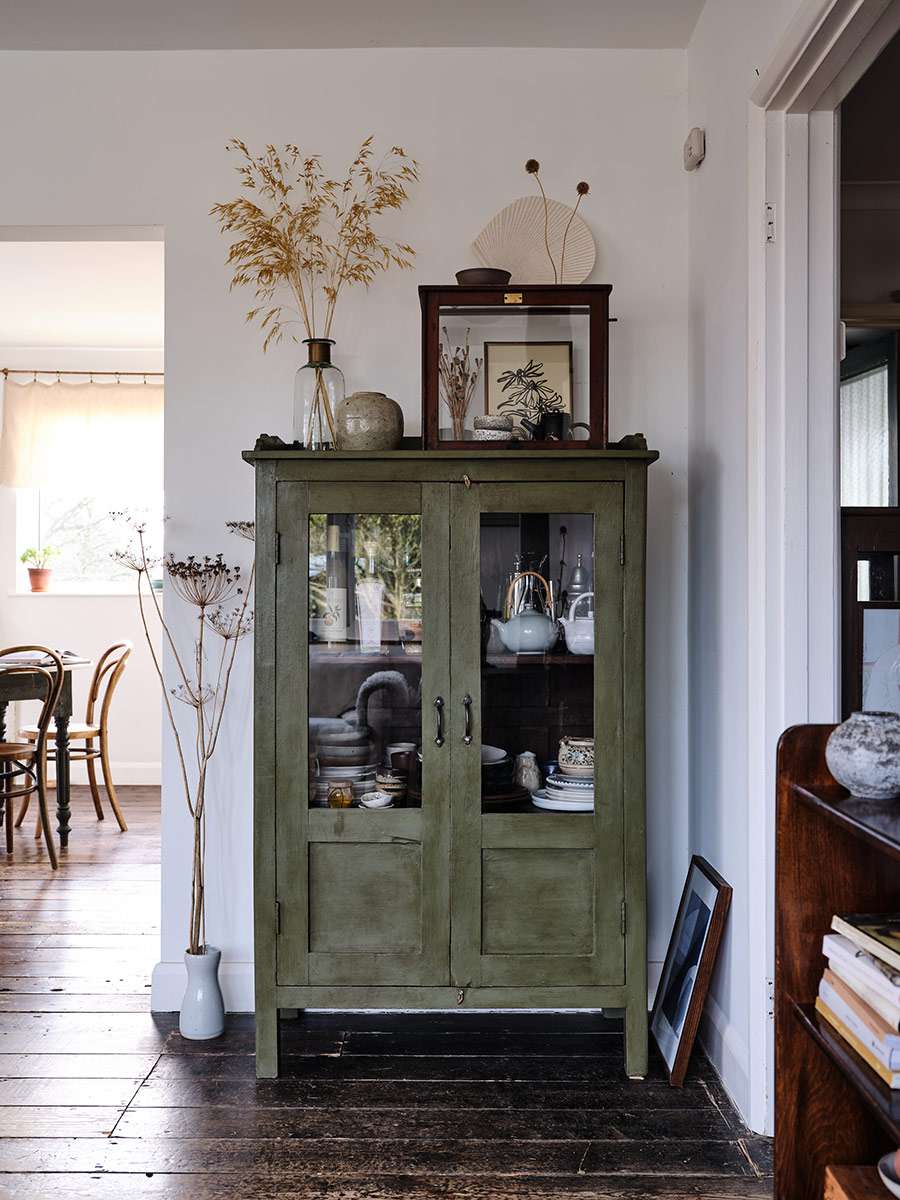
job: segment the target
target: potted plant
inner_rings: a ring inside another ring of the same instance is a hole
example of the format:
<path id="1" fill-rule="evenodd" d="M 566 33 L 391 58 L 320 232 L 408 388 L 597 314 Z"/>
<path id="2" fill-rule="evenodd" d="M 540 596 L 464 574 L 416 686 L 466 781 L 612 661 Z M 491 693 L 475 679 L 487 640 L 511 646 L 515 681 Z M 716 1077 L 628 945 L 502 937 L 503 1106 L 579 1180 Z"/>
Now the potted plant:
<path id="1" fill-rule="evenodd" d="M 59 553 L 58 549 L 52 546 L 45 546 L 41 548 L 29 547 L 20 555 L 20 560 L 28 569 L 30 588 L 33 593 L 45 592 L 49 590 L 52 568 L 48 565 Z"/>
<path id="2" fill-rule="evenodd" d="M 224 1005 L 217 974 L 222 951 L 206 942 L 205 907 L 206 789 L 211 759 L 218 743 L 239 641 L 253 628 L 252 596 L 255 565 L 245 580 L 241 567 L 228 565 L 221 555 L 176 559 L 170 554 L 163 564 L 172 592 L 195 610 L 194 637 L 189 653 L 179 647 L 171 620 L 164 617 L 159 589 L 151 584 L 150 571 L 154 564 L 145 541 L 146 526 L 124 515 L 136 535 L 134 544 L 113 557 L 136 572 L 139 611 L 154 667 L 161 686 L 165 714 L 175 742 L 180 778 L 193 829 L 192 881 L 187 945 L 184 957 L 188 978 L 178 1024 L 183 1037 L 199 1040 L 219 1036 L 224 1030 Z M 166 687 L 159 656 L 149 632 L 150 609 L 158 621 L 178 679 L 174 687 Z M 250 541 L 255 537 L 253 521 L 226 522 L 229 531 Z M 173 699 L 185 706 L 183 711 L 172 705 Z"/>

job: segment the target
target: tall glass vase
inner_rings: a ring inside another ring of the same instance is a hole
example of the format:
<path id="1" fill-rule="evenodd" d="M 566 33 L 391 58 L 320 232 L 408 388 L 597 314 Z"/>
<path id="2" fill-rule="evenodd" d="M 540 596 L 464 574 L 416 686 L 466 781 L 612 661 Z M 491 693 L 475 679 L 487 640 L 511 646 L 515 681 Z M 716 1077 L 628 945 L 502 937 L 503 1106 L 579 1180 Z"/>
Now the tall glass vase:
<path id="1" fill-rule="evenodd" d="M 331 362 L 331 348 L 334 342 L 327 338 L 313 338 L 303 340 L 308 349 L 308 361 L 295 375 L 293 428 L 295 438 L 308 450 L 329 450 L 335 446 L 334 413 L 337 405 L 344 397 L 344 380 L 341 370 Z"/>

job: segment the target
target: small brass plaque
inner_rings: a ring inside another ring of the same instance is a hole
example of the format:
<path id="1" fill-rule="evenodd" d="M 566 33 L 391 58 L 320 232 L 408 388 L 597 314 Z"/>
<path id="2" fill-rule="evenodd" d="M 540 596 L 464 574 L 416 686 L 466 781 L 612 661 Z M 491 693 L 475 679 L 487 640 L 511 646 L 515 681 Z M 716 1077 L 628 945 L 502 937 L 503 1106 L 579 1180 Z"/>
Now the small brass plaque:
<path id="1" fill-rule="evenodd" d="M 504 294 L 504 304 L 522 304 L 523 301 L 522 292 L 508 292 Z"/>

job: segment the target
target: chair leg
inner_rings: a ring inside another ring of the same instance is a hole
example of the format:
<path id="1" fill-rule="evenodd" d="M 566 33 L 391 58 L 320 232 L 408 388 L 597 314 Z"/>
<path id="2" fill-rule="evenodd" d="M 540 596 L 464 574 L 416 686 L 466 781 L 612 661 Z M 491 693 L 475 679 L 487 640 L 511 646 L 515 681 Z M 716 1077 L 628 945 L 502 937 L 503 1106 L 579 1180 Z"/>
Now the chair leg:
<path id="1" fill-rule="evenodd" d="M 92 797 L 97 819 L 101 821 L 104 820 L 104 814 L 102 809 L 101 800 L 96 774 L 95 758 L 88 757 L 86 760 L 87 771 Z M 90 746 L 87 751 L 90 752 Z"/>
<path id="2" fill-rule="evenodd" d="M 15 827 L 20 828 L 27 813 L 30 802 L 31 794 L 30 792 L 23 797 L 20 807 L 18 815 L 15 820 Z"/>
<path id="3" fill-rule="evenodd" d="M 37 767 L 37 785 L 40 822 L 42 829 L 52 869 L 58 869 L 58 860 L 48 813 L 45 782 L 46 778 L 45 771 L 45 764 L 38 762 Z"/>
<path id="4" fill-rule="evenodd" d="M 4 818 L 7 854 L 13 854 L 13 827 L 14 823 L 13 802 L 12 797 L 8 794 L 5 797 Z M 12 776 L 8 776 L 4 779 L 3 788 L 6 793 L 12 792 Z"/>
<path id="5" fill-rule="evenodd" d="M 104 782 L 111 806 L 121 831 L 127 831 L 127 825 L 119 805 L 111 774 L 106 737 L 102 736 L 100 740 L 101 766 Z"/>

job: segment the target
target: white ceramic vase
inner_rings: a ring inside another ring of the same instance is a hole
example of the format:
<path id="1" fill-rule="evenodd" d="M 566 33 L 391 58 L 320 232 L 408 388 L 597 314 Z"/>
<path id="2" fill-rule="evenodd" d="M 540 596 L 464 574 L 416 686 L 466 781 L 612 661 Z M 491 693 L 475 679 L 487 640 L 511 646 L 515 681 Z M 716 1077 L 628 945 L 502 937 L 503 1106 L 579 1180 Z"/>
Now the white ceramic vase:
<path id="1" fill-rule="evenodd" d="M 179 1026 L 182 1037 L 193 1040 L 204 1040 L 220 1036 L 224 1032 L 225 1024 L 224 1003 L 218 979 L 218 970 L 221 957 L 221 950 L 208 945 L 204 953 L 194 955 L 185 951 L 184 958 L 188 976 L 187 984 L 180 1011 Z"/>
<path id="2" fill-rule="evenodd" d="M 854 796 L 871 799 L 886 800 L 900 796 L 900 716 L 891 712 L 862 711 L 854 713 L 833 731 L 826 746 L 826 762 L 833 777 Z"/>

